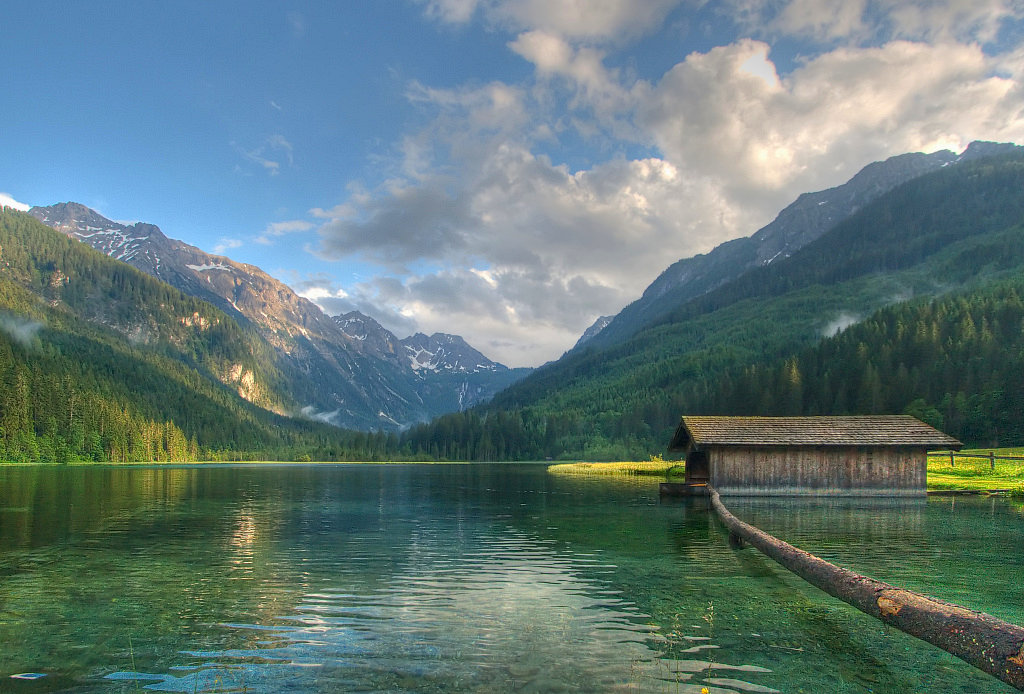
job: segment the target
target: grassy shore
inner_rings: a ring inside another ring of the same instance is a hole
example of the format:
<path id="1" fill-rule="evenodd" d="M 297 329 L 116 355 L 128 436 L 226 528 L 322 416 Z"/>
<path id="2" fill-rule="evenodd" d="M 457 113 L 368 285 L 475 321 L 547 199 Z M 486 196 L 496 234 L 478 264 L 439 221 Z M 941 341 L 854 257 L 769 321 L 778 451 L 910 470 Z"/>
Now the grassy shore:
<path id="1" fill-rule="evenodd" d="M 683 473 L 683 466 L 681 462 L 667 461 L 657 459 L 648 461 L 627 461 L 600 463 L 581 462 L 550 465 L 547 471 L 553 474 L 583 476 L 647 476 L 665 479 L 682 479 Z"/>
<path id="2" fill-rule="evenodd" d="M 962 450 L 951 466 L 948 454 L 937 453 L 929 456 L 927 474 L 927 489 L 932 490 L 967 489 L 980 490 L 996 489 L 1023 490 L 1017 493 L 1024 493 L 1024 460 L 1001 460 L 1001 456 L 1024 458 L 1024 448 Z M 626 477 L 647 476 L 681 482 L 685 473 L 683 463 L 655 459 L 651 461 L 598 463 L 581 462 L 551 465 L 548 469 L 553 474 L 584 476 Z M 995 470 L 991 470 L 990 451 L 995 455 Z M 976 455 L 965 459 L 963 455 Z"/>
<path id="3" fill-rule="evenodd" d="M 976 449 L 961 451 L 951 464 L 948 454 L 937 453 L 929 455 L 928 464 L 928 489 L 933 490 L 960 489 L 1005 489 L 1018 490 L 1024 487 L 1024 460 L 1011 460 L 1000 457 L 1024 458 L 1024 448 L 997 448 L 995 449 Z M 994 454 L 994 471 L 989 457 L 990 453 Z M 963 455 L 973 455 L 978 457 L 964 458 Z"/>

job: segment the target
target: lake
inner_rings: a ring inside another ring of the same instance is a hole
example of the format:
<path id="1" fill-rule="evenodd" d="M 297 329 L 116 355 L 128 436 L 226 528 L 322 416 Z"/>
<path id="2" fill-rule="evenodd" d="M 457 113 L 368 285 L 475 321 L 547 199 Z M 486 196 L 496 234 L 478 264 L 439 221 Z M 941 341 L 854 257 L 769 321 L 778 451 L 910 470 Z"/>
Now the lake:
<path id="1" fill-rule="evenodd" d="M 869 618 L 801 581 L 752 549 L 735 549 L 703 500 L 659 501 L 656 481 L 614 481 L 550 476 L 543 465 L 296 465 L 160 467 L 0 467 L 0 692 L 98 691 L 245 692 L 739 692 L 1001 692 L 1014 690 L 939 650 Z M 1014 501 L 977 498 L 934 498 L 920 501 L 725 500 L 736 516 L 844 566 L 1019 623 L 1024 623 L 1024 513 Z"/>

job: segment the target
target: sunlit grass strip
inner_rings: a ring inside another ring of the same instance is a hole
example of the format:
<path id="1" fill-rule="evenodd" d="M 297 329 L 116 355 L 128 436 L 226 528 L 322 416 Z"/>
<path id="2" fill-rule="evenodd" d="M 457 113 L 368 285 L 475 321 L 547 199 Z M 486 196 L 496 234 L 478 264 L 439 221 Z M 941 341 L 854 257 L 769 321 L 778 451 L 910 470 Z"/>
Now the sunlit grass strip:
<path id="1" fill-rule="evenodd" d="M 671 470 L 673 476 L 682 476 L 683 466 L 680 462 L 660 461 L 625 461 L 602 463 L 581 462 L 550 465 L 547 471 L 554 474 L 585 476 L 646 476 L 667 478 Z"/>
<path id="2" fill-rule="evenodd" d="M 1024 460 L 1009 460 L 1004 457 L 1018 458 L 1024 456 L 1024 448 L 996 448 L 992 449 L 975 449 L 962 451 L 954 459 L 955 464 L 951 465 L 948 453 L 934 453 L 928 456 L 927 485 L 930 490 L 956 489 L 1021 489 L 1024 485 Z M 993 471 L 989 457 L 990 452 L 994 454 L 995 466 Z M 967 458 L 961 456 L 966 454 L 979 456 Z"/>

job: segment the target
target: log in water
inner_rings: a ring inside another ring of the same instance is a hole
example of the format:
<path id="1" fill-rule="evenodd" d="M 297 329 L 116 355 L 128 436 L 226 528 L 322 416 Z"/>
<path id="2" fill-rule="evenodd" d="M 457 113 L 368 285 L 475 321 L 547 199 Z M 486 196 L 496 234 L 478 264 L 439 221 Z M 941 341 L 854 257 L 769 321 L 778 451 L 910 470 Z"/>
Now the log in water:
<path id="1" fill-rule="evenodd" d="M 902 589 L 837 566 L 778 539 L 736 518 L 723 504 L 717 491 L 709 487 L 712 506 L 733 535 L 746 542 L 813 585 L 868 614 L 911 635 L 937 646 L 1024 692 L 1024 628 L 984 613 Z"/>

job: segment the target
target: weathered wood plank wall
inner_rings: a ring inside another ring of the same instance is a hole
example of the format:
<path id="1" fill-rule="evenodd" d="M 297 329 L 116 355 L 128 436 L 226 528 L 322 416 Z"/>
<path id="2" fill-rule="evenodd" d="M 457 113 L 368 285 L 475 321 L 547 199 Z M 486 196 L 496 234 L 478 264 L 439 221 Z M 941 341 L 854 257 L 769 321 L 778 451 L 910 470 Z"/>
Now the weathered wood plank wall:
<path id="1" fill-rule="evenodd" d="M 816 446 L 812 447 L 709 447 L 710 483 L 723 495 L 772 495 L 799 494 L 881 496 L 925 496 L 927 455 L 922 449 L 898 447 L 864 447 Z"/>

